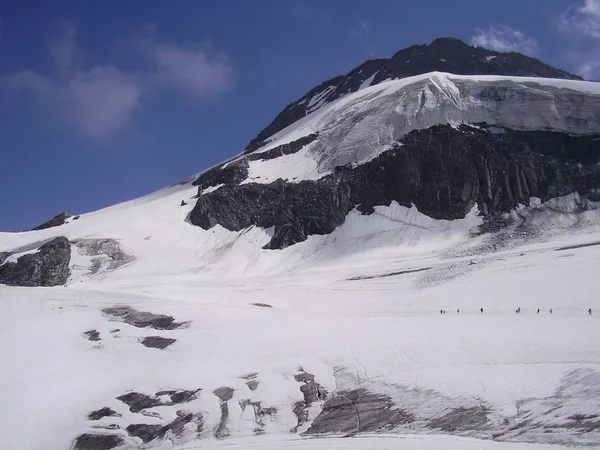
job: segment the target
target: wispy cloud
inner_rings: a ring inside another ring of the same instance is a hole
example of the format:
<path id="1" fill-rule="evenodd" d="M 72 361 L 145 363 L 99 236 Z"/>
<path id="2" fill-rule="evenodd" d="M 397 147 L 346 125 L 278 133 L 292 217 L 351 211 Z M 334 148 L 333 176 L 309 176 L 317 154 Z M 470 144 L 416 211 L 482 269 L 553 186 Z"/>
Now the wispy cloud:
<path id="1" fill-rule="evenodd" d="M 205 47 L 197 47 L 192 50 L 173 44 L 161 44 L 153 37 L 146 51 L 148 69 L 138 73 L 127 72 L 112 65 L 98 65 L 85 68 L 80 67 L 80 49 L 76 46 L 77 28 L 63 23 L 61 34 L 49 45 L 48 54 L 52 62 L 52 70 L 47 74 L 28 69 L 0 78 L 0 85 L 6 91 L 21 94 L 29 94 L 38 104 L 76 129 L 79 133 L 88 138 L 101 139 L 115 135 L 132 123 L 136 112 L 141 109 L 143 96 L 146 91 L 163 88 L 174 88 L 185 92 L 195 99 L 213 98 L 233 88 L 233 69 L 226 57 L 219 54 L 213 57 Z"/>
<path id="2" fill-rule="evenodd" d="M 574 70 L 586 79 L 600 79 L 600 0 L 582 0 L 577 6 L 568 8 L 561 16 L 557 22 L 559 30 L 564 33 L 567 38 L 569 49 L 565 54 L 565 59 L 577 68 Z"/>
<path id="3" fill-rule="evenodd" d="M 75 27 L 65 27 L 61 35 L 49 46 L 49 54 L 53 63 L 53 73 L 48 75 L 27 69 L 2 78 L 2 84 L 4 88 L 16 93 L 30 93 L 33 98 L 63 120 L 72 125 L 84 136 L 94 138 L 104 138 L 117 132 L 130 122 L 134 113 L 141 105 L 142 86 L 138 78 L 112 66 L 97 66 L 87 70 L 74 69 L 75 40 L 76 32 Z"/>
<path id="4" fill-rule="evenodd" d="M 214 97 L 230 90 L 233 86 L 233 69 L 226 57 L 222 55 L 211 56 L 203 49 L 188 50 L 174 45 L 156 45 L 155 56 L 158 72 L 159 80 L 169 86 L 180 89 L 194 96 L 203 98 Z"/>
<path id="5" fill-rule="evenodd" d="M 58 38 L 50 45 L 49 52 L 55 72 L 59 75 L 66 75 L 71 71 L 75 63 L 76 46 L 75 41 L 77 33 L 77 28 L 72 24 L 62 24 L 62 30 Z"/>
<path id="6" fill-rule="evenodd" d="M 368 38 L 370 34 L 371 24 L 370 22 L 366 21 L 359 21 L 351 30 L 351 35 L 356 38 L 363 40 Z"/>
<path id="7" fill-rule="evenodd" d="M 517 52 L 532 56 L 537 54 L 539 50 L 539 46 L 537 40 L 533 38 L 525 36 L 523 32 L 504 25 L 490 26 L 487 30 L 477 29 L 471 39 L 471 44 L 502 52 Z"/>
<path id="8" fill-rule="evenodd" d="M 600 0 L 585 0 L 580 6 L 568 8 L 563 14 L 560 19 L 559 24 L 561 31 L 571 33 L 576 33 L 588 36 L 594 38 L 600 38 Z"/>

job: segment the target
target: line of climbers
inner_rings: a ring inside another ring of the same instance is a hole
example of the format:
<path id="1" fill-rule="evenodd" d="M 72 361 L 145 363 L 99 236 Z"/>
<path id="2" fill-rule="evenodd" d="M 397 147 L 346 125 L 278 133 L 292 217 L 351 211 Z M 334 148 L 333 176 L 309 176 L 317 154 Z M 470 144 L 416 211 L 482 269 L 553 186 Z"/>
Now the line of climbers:
<path id="1" fill-rule="evenodd" d="M 440 311 L 440 315 L 444 315 L 446 314 L 446 310 L 441 309 Z M 521 314 L 521 309 L 519 306 L 516 311 L 516 314 Z M 590 307 L 587 311 L 589 315 L 592 315 L 592 310 Z M 484 310 L 484 308 L 480 308 L 480 314 L 483 314 Z M 553 310 L 551 307 L 549 310 L 549 314 L 553 314 Z M 540 314 L 541 310 L 542 309 L 538 308 L 536 314 Z M 460 314 L 460 309 L 457 309 L 457 314 Z"/>

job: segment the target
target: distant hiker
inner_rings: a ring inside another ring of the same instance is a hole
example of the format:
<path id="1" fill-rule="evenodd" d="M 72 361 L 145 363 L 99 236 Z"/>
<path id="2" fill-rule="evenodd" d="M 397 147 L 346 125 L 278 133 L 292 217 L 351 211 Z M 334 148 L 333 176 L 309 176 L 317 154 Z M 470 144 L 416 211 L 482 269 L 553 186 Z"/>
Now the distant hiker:
<path id="1" fill-rule="evenodd" d="M 440 310 L 440 315 L 444 314 L 443 313 L 443 310 Z"/>
<path id="2" fill-rule="evenodd" d="M 457 309 L 457 314 L 460 314 L 460 309 Z"/>
<path id="3" fill-rule="evenodd" d="M 521 309 L 519 306 L 516 311 L 516 314 L 520 314 L 521 313 Z"/>
<path id="4" fill-rule="evenodd" d="M 540 313 L 540 309 L 538 307 L 537 312 L 538 315 Z"/>
<path id="5" fill-rule="evenodd" d="M 481 315 L 482 314 L 483 314 L 484 309 L 482 307 L 480 310 Z"/>
<path id="6" fill-rule="evenodd" d="M 551 315 L 553 313 L 553 309 L 551 307 L 549 311 L 550 313 Z"/>
<path id="7" fill-rule="evenodd" d="M 444 310 L 443 312 L 444 316 L 446 314 L 446 310 Z"/>
<path id="8" fill-rule="evenodd" d="M 590 307 L 588 310 L 588 314 L 591 315 L 592 315 L 592 310 Z"/>

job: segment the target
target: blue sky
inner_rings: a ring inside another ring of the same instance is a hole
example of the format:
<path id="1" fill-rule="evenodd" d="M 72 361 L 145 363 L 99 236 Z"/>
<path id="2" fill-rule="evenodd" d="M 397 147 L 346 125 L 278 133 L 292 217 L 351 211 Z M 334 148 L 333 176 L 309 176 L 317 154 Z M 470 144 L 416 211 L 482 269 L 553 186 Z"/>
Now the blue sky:
<path id="1" fill-rule="evenodd" d="M 238 153 L 286 105 L 323 80 L 347 72 L 368 58 L 389 57 L 396 51 L 410 45 L 431 42 L 435 37 L 451 36 L 494 49 L 522 51 L 558 67 L 583 74 L 589 79 L 600 79 L 600 0 L 506 0 L 499 2 L 476 0 L 350 0 L 310 1 L 244 0 L 89 2 L 70 0 L 57 1 L 4 1 L 0 13 L 0 231 L 21 230 L 35 226 L 60 212 L 85 213 L 139 196 L 176 182 Z"/>

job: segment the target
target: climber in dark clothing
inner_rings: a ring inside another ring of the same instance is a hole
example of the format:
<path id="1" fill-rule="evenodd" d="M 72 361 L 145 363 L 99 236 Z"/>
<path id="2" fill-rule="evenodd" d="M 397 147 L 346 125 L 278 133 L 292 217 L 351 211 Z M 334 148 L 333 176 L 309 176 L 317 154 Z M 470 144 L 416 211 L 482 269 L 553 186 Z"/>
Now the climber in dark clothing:
<path id="1" fill-rule="evenodd" d="M 540 313 L 540 309 L 538 307 L 537 312 L 538 315 Z"/>
<path id="2" fill-rule="evenodd" d="M 480 310 L 481 315 L 482 314 L 483 314 L 484 309 L 482 307 Z"/>
<path id="3" fill-rule="evenodd" d="M 516 311 L 516 314 L 520 314 L 521 313 L 521 309 L 519 306 Z"/>
<path id="4" fill-rule="evenodd" d="M 592 310 L 590 307 L 588 310 L 588 314 L 591 315 L 592 315 Z"/>
<path id="5" fill-rule="evenodd" d="M 551 307 L 549 312 L 550 312 L 551 315 L 553 313 L 553 309 Z"/>

